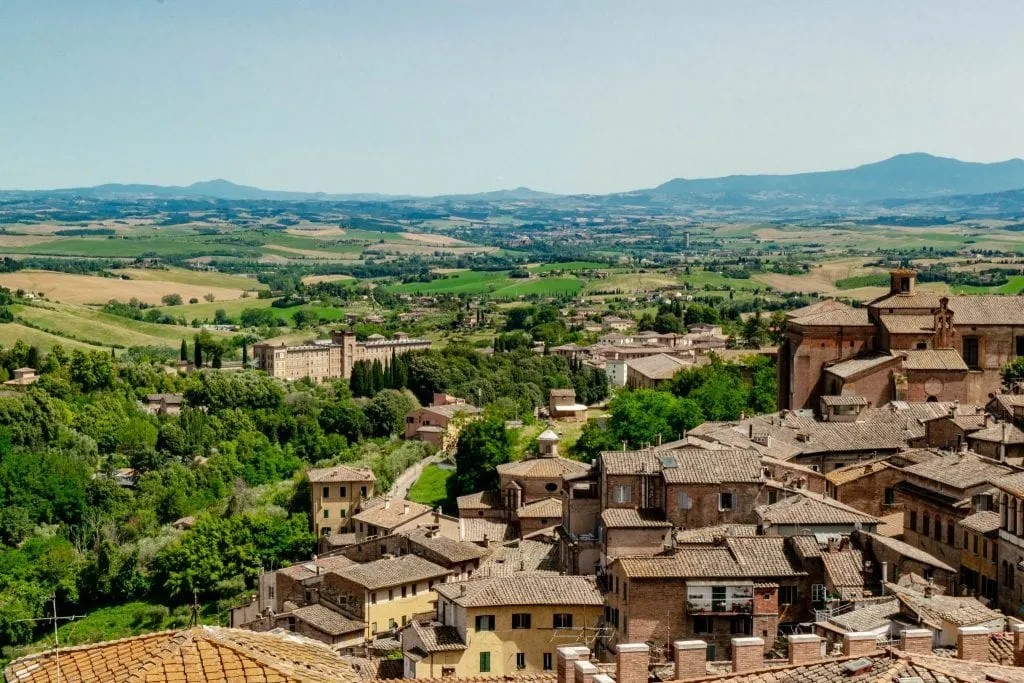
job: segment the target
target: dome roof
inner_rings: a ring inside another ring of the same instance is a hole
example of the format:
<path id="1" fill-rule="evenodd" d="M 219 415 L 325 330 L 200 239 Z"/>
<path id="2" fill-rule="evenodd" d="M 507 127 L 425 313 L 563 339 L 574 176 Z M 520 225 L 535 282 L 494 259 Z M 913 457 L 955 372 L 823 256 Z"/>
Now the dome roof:
<path id="1" fill-rule="evenodd" d="M 537 440 L 540 441 L 559 441 L 559 436 L 555 432 L 550 429 L 545 429 L 542 433 L 538 435 Z"/>

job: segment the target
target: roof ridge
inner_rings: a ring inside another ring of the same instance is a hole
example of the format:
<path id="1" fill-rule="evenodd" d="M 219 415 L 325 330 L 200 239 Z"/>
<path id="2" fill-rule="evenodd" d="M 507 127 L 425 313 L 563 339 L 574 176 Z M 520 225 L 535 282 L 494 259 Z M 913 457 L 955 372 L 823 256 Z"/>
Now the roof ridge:
<path id="1" fill-rule="evenodd" d="M 262 650 L 223 636 L 224 631 L 237 629 L 224 629 L 220 627 L 200 626 L 192 630 L 201 629 L 203 639 L 221 646 L 254 660 L 265 667 L 288 677 L 307 672 L 316 672 L 317 668 L 312 663 L 275 656 Z M 324 644 L 296 633 L 290 632 L 281 635 L 281 638 L 289 639 L 319 646 Z M 258 638 L 262 633 L 251 631 L 246 631 L 246 635 L 253 634 Z"/>

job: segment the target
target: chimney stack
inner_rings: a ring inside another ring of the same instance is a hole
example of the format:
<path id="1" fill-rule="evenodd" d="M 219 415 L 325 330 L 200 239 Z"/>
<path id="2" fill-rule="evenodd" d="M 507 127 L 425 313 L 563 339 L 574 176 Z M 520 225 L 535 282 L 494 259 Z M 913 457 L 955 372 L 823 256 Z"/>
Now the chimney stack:
<path id="1" fill-rule="evenodd" d="M 900 637 L 899 649 L 910 654 L 932 654 L 933 633 L 927 629 L 909 629 L 901 631 Z"/>
<path id="2" fill-rule="evenodd" d="M 971 626 L 958 628 L 957 645 L 957 655 L 960 660 L 988 662 L 988 642 L 991 634 L 987 628 L 979 626 Z"/>
<path id="3" fill-rule="evenodd" d="M 556 667 L 557 683 L 574 683 L 575 679 L 575 674 L 574 665 L 577 660 L 582 659 L 589 659 L 589 649 L 581 646 L 566 646 L 557 648 L 557 660 Z"/>
<path id="4" fill-rule="evenodd" d="M 587 660 L 576 660 L 574 666 L 574 683 L 592 683 L 594 679 L 600 672 L 596 665 Z"/>
<path id="5" fill-rule="evenodd" d="M 384 509 L 389 509 L 390 507 L 391 499 L 390 501 L 390 496 L 385 495 L 384 502 Z"/>
<path id="6" fill-rule="evenodd" d="M 702 678 L 707 676 L 706 660 L 707 656 L 707 642 L 699 640 L 690 640 L 686 641 L 676 641 L 673 645 L 673 650 L 675 669 L 674 680 L 682 680 L 694 678 Z"/>
<path id="7" fill-rule="evenodd" d="M 732 649 L 732 667 L 734 673 L 740 673 L 757 669 L 763 665 L 764 651 L 764 640 L 759 637 L 740 637 L 731 639 Z"/>
<path id="8" fill-rule="evenodd" d="M 616 667 L 617 672 L 616 683 L 648 683 L 649 673 L 650 647 L 645 643 L 622 643 L 617 646 Z"/>
<path id="9" fill-rule="evenodd" d="M 1024 623 L 1011 623 L 1010 628 L 1013 635 L 1013 648 L 1014 658 L 1013 665 L 1019 667 L 1024 666 Z"/>
<path id="10" fill-rule="evenodd" d="M 404 502 L 403 507 L 403 513 L 402 511 L 403 516 L 408 515 L 410 510 L 410 506 L 408 502 Z"/>
<path id="11" fill-rule="evenodd" d="M 818 661 L 821 657 L 821 637 L 811 634 L 795 634 L 788 637 L 789 647 L 789 663 L 792 665 L 802 665 Z"/>
<path id="12" fill-rule="evenodd" d="M 881 564 L 881 581 L 883 585 L 887 583 L 888 577 L 888 562 L 883 561 Z"/>
<path id="13" fill-rule="evenodd" d="M 873 633 L 867 632 L 851 632 L 844 635 L 843 644 L 843 656 L 848 657 L 862 657 L 872 653 L 878 649 L 876 645 L 876 637 Z"/>

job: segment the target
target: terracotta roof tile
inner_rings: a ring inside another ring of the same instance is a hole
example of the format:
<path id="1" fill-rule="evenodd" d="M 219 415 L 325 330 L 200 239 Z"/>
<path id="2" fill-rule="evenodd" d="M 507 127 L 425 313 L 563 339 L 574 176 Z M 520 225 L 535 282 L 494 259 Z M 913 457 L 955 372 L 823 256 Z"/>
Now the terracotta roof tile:
<path id="1" fill-rule="evenodd" d="M 356 468 L 345 465 L 338 465 L 333 467 L 308 470 L 307 475 L 311 483 L 360 482 L 372 482 L 377 479 L 371 470 L 366 468 Z"/>
<path id="2" fill-rule="evenodd" d="M 399 557 L 382 559 L 339 569 L 335 573 L 368 590 L 376 590 L 382 588 L 447 576 L 449 570 L 416 555 L 404 555 Z"/>
<path id="3" fill-rule="evenodd" d="M 519 508 L 516 512 L 517 517 L 521 519 L 548 519 L 560 521 L 562 517 L 562 503 L 561 498 L 553 496 L 529 503 Z"/>
<path id="4" fill-rule="evenodd" d="M 506 577 L 478 579 L 444 584 L 434 587 L 438 594 L 463 607 L 477 607 L 531 605 L 574 605 L 597 606 L 603 605 L 603 598 L 593 577 L 540 574 L 520 574 Z"/>
<path id="5" fill-rule="evenodd" d="M 769 505 L 758 507 L 756 511 L 763 522 L 778 525 L 815 525 L 854 524 L 858 523 L 869 524 L 878 524 L 878 518 L 867 514 L 832 499 L 816 495 L 806 491 L 802 491 Z"/>
<path id="6" fill-rule="evenodd" d="M 352 516 L 354 520 L 375 526 L 382 529 L 391 529 L 427 513 L 431 512 L 431 507 L 413 501 L 397 499 L 392 499 L 383 501 L 368 508 L 364 506 L 360 512 Z"/>
<path id="7" fill-rule="evenodd" d="M 505 475 L 528 478 L 534 477 L 539 478 L 557 478 L 567 474 L 573 474 L 588 471 L 591 465 L 579 461 L 558 457 L 537 457 L 514 462 L 498 465 L 496 469 L 500 475 Z"/>
<path id="8" fill-rule="evenodd" d="M 968 367 L 959 353 L 953 349 L 929 349 L 925 350 L 909 350 L 900 352 L 903 357 L 903 369 L 910 370 L 968 371 Z"/>
<path id="9" fill-rule="evenodd" d="M 603 525 L 607 528 L 622 528 L 626 529 L 647 528 L 672 528 L 672 523 L 667 520 L 663 511 L 659 508 L 646 509 L 626 508 L 607 508 L 601 512 L 600 518 Z"/>
<path id="10" fill-rule="evenodd" d="M 322 604 L 312 604 L 297 608 L 288 613 L 276 615 L 279 617 L 292 616 L 308 624 L 325 633 L 332 635 L 340 635 L 357 631 L 362 632 L 365 627 L 365 622 L 349 618 Z"/>
<path id="11" fill-rule="evenodd" d="M 990 533 L 996 531 L 1000 528 L 1000 518 L 999 513 L 992 511 L 980 511 L 967 516 L 957 523 L 967 529 L 983 534 Z"/>

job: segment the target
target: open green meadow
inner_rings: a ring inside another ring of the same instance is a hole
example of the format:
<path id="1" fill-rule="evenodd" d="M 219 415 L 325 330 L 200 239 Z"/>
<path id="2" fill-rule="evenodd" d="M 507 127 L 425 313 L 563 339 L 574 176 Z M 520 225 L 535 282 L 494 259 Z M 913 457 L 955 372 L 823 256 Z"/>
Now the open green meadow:
<path id="1" fill-rule="evenodd" d="M 428 282 L 411 282 L 386 287 L 390 292 L 401 294 L 427 295 L 442 294 L 485 294 L 496 297 L 511 297 L 531 295 L 552 296 L 567 294 L 572 295 L 579 293 L 583 288 L 584 284 L 583 280 L 571 277 L 521 278 L 511 278 L 506 271 L 462 271 Z"/>

